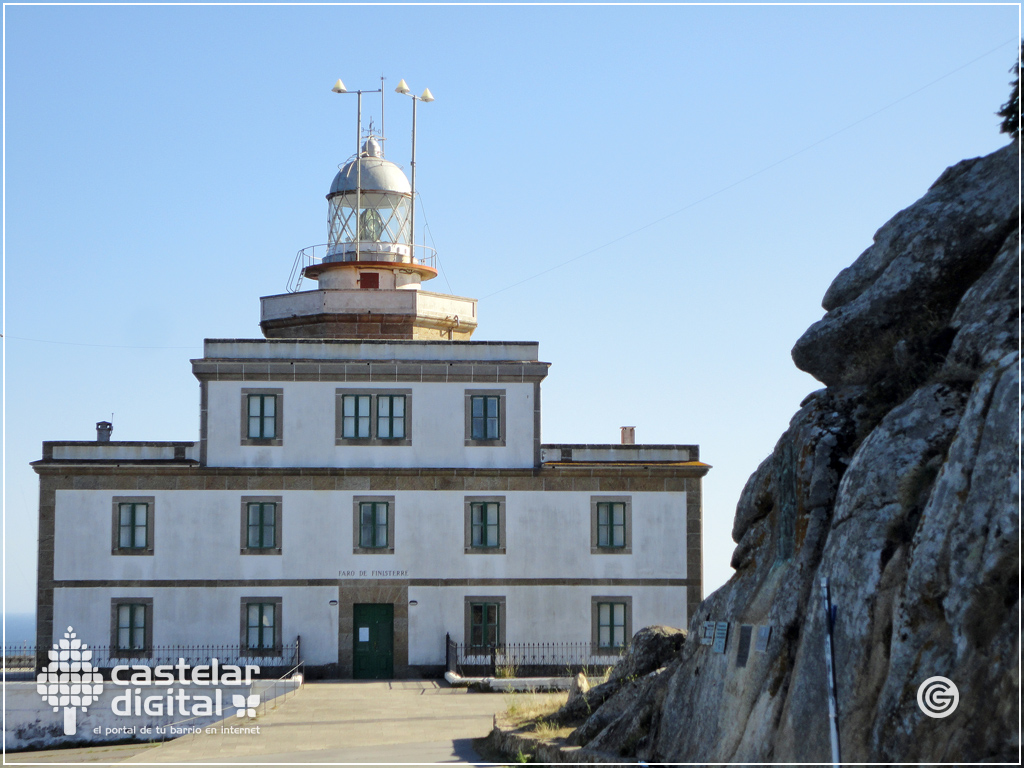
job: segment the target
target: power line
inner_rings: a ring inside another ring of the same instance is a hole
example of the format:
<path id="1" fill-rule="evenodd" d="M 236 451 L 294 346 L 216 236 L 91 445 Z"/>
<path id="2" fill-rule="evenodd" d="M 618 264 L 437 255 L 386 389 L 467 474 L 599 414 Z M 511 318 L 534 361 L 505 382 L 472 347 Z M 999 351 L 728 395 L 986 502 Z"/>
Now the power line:
<path id="1" fill-rule="evenodd" d="M 97 344 L 38 339 L 6 335 L 3 335 L 5 339 L 13 339 L 38 343 L 43 343 L 74 346 L 125 349 L 202 349 L 202 345 L 176 346 L 150 346 Z"/>
<path id="2" fill-rule="evenodd" d="M 808 145 L 760 169 L 659 218 L 652 221 L 576 256 L 484 296 L 480 300 L 489 298 L 549 273 L 630 237 L 694 207 L 774 168 L 796 157 L 883 112 L 975 63 L 1012 43 L 1016 45 L 1016 40 L 1009 40 L 979 56 L 859 119 Z"/>

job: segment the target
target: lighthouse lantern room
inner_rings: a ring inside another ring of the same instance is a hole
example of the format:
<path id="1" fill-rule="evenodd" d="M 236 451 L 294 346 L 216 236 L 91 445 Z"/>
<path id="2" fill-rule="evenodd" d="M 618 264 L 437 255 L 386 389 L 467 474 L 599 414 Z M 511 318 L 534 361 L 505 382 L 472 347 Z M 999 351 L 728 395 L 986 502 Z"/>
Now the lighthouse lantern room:
<path id="1" fill-rule="evenodd" d="M 412 184 L 400 167 L 384 157 L 383 136 L 362 128 L 362 92 L 357 90 L 357 154 L 337 170 L 328 194 L 328 243 L 299 250 L 289 281 L 289 293 L 261 298 L 261 328 L 266 338 L 334 338 L 469 339 L 477 324 L 476 300 L 420 290 L 422 281 L 437 277 L 434 249 L 415 245 L 415 102 L 434 100 L 428 89 L 422 97 L 413 97 L 413 180 Z M 304 279 L 316 280 L 315 290 L 301 291 Z M 336 93 L 349 93 L 338 80 L 333 89 Z M 409 94 L 403 79 L 397 92 Z"/>

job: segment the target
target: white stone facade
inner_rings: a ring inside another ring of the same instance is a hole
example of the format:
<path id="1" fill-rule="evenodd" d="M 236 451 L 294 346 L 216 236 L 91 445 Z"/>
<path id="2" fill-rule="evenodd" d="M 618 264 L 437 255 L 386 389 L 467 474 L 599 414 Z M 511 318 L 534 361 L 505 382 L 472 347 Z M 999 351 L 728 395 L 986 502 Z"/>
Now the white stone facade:
<path id="1" fill-rule="evenodd" d="M 540 385 L 547 372 L 533 343 L 319 340 L 207 340 L 205 357 L 191 362 L 201 385 L 201 433 L 196 443 L 48 443 L 35 467 L 41 477 L 38 642 L 46 647 L 57 629 L 71 625 L 93 645 L 125 643 L 117 605 L 137 605 L 147 647 L 248 644 L 247 602 L 258 602 L 275 645 L 302 640 L 302 661 L 329 674 L 352 676 L 361 633 L 355 622 L 363 605 L 387 606 L 392 622 L 389 672 L 397 676 L 439 672 L 445 661 L 445 636 L 471 643 L 471 605 L 494 604 L 500 642 L 598 642 L 598 603 L 622 605 L 626 632 L 657 622 L 684 627 L 701 594 L 701 479 L 707 471 L 695 446 L 542 445 L 540 439 Z M 378 397 L 399 398 L 398 437 L 346 434 L 342 420 L 345 395 L 367 397 L 376 418 Z M 494 397 L 496 434 L 473 435 L 472 397 Z M 252 396 L 263 398 L 265 435 L 248 432 Z M 359 525 L 371 517 L 379 523 L 377 535 Z M 610 534 L 614 510 L 616 542 L 596 540 Z M 142 533 L 126 533 L 128 514 Z M 251 530 L 269 538 L 254 548 Z"/>

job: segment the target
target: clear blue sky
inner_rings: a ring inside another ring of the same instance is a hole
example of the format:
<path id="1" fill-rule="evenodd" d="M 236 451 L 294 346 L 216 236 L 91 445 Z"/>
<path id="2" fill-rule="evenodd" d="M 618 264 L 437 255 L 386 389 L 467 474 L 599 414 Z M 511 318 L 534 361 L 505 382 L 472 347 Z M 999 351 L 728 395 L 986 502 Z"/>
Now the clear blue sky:
<path id="1" fill-rule="evenodd" d="M 1007 98 L 1020 27 L 1017 5 L 998 6 L 728 7 L 5 7 L 5 591 L 7 612 L 34 610 L 38 480 L 27 464 L 40 457 L 42 440 L 94 439 L 94 422 L 114 415 L 114 440 L 192 440 L 198 438 L 198 387 L 188 364 L 206 337 L 258 337 L 259 296 L 282 292 L 297 249 L 326 241 L 326 194 L 337 166 L 352 153 L 355 98 L 329 93 L 334 79 L 369 90 L 387 76 L 387 157 L 408 167 L 411 101 L 389 92 L 404 77 L 416 93 L 429 86 L 437 101 L 419 108 L 418 190 L 444 274 L 426 287 L 481 299 L 478 339 L 536 340 L 552 370 L 542 389 L 544 442 L 616 442 L 621 425 L 636 425 L 638 443 L 698 443 L 712 470 L 705 480 L 705 577 L 708 593 L 730 577 L 732 515 L 743 483 L 772 448 L 804 396 L 820 385 L 794 368 L 788 352 L 803 330 L 821 316 L 820 300 L 833 277 L 859 255 L 885 220 L 920 197 L 946 166 L 1005 145 L 995 113 Z M 380 108 L 367 96 L 367 116 Z"/>

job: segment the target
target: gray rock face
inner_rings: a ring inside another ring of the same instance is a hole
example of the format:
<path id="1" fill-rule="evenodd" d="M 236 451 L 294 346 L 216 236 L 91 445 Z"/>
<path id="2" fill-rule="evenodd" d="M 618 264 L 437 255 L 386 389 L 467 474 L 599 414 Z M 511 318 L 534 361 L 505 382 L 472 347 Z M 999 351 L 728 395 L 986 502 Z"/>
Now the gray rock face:
<path id="1" fill-rule="evenodd" d="M 675 657 L 685 641 L 688 633 L 684 630 L 657 625 L 644 628 L 635 634 L 626 653 L 610 673 L 606 682 L 575 695 L 571 692 L 567 702 L 553 718 L 563 723 L 575 723 L 590 716 L 608 700 L 617 694 L 623 686 L 649 674 L 665 665 Z"/>
<path id="2" fill-rule="evenodd" d="M 869 249 L 834 281 L 822 303 L 829 312 L 796 343 L 793 360 L 828 386 L 806 397 L 770 456 L 755 471 L 741 494 L 733 526 L 735 576 L 700 605 L 689 626 L 695 638 L 705 620 L 730 622 L 725 654 L 694 641 L 683 643 L 662 670 L 621 685 L 573 736 L 586 750 L 663 762 L 831 762 L 820 578 L 829 578 L 835 611 L 833 637 L 842 760 L 871 762 L 1017 761 L 1019 688 L 1018 497 L 1019 463 L 1017 147 L 1012 145 L 983 158 L 963 162 L 947 170 L 921 200 L 882 226 Z M 944 720 L 927 717 L 916 704 L 919 685 L 937 674 L 949 678 L 959 687 L 959 708 Z M 752 641 L 743 665 L 738 647 L 744 624 Z M 761 626 L 772 631 L 766 648 L 758 650 L 754 641 Z"/>
<path id="3" fill-rule="evenodd" d="M 990 266 L 1016 225 L 1017 196 L 1006 191 L 1017 186 L 1016 145 L 1011 145 L 984 158 L 964 161 L 946 171 L 919 202 L 896 215 L 875 234 L 875 243 L 835 279 L 822 302 L 829 314 L 805 332 L 792 351 L 797 366 L 829 385 L 868 383 L 886 358 L 900 354 L 899 342 L 912 353 L 936 352 L 928 347 L 944 344 L 942 333 L 963 295 L 964 288 L 974 283 Z"/>
<path id="4" fill-rule="evenodd" d="M 643 676 L 661 667 L 675 656 L 687 637 L 687 631 L 663 626 L 651 626 L 642 629 L 635 634 L 631 641 L 627 652 L 609 675 L 609 683 Z"/>
<path id="5" fill-rule="evenodd" d="M 589 692 L 590 688 L 589 681 L 584 673 L 581 672 L 576 675 L 569 689 L 568 698 L 565 706 L 570 707 L 575 707 L 585 705 L 585 695 Z"/>

